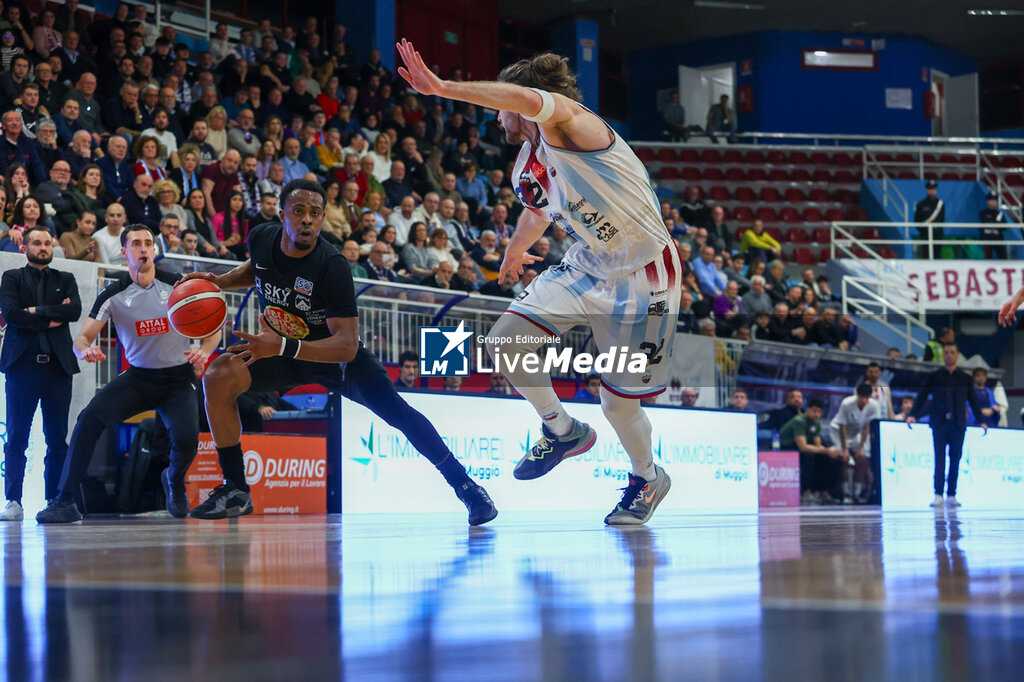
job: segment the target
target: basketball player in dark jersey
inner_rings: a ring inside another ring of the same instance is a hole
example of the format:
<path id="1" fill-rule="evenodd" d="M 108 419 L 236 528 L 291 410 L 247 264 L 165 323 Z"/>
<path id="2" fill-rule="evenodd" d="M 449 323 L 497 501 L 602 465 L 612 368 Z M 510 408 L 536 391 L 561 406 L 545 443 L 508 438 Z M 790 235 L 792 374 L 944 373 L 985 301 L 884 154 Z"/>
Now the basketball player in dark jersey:
<path id="1" fill-rule="evenodd" d="M 427 419 L 400 398 L 381 363 L 359 342 L 356 300 L 348 261 L 319 237 L 327 197 L 318 183 L 299 179 L 288 183 L 281 191 L 279 215 L 282 221 L 262 224 L 248 233 L 249 260 L 222 276 L 195 272 L 184 279 L 204 278 L 224 289 L 244 289 L 255 285 L 262 311 L 259 334 L 235 333 L 243 340 L 209 366 L 204 382 L 207 414 L 225 481 L 189 514 L 194 518 L 217 519 L 250 514 L 253 509 L 245 478 L 236 398 L 245 391 L 286 391 L 303 384 L 318 384 L 360 403 L 405 434 L 416 449 L 434 464 L 469 510 L 469 523 L 474 526 L 492 520 L 498 513 L 485 490 L 472 480 Z"/>

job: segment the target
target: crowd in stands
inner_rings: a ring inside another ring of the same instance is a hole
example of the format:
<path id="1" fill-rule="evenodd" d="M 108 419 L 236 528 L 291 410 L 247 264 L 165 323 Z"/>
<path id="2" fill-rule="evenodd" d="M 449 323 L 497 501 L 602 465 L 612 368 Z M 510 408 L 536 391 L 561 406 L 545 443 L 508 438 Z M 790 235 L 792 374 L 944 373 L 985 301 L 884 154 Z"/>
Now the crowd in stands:
<path id="1" fill-rule="evenodd" d="M 736 244 L 733 238 L 733 230 L 724 220 L 724 212 L 720 206 L 710 206 L 702 200 L 699 187 L 689 186 L 682 204 L 674 208 L 668 201 L 661 204 L 662 217 L 667 229 L 676 239 L 684 265 L 679 321 L 680 331 L 744 340 L 763 340 L 845 350 L 859 349 L 857 328 L 851 316 L 838 313 L 840 298 L 833 292 L 827 275 L 816 276 L 813 268 L 804 269 L 800 282 L 790 282 L 785 277 L 780 244 L 764 230 L 763 222 L 755 219 Z"/>
<path id="2" fill-rule="evenodd" d="M 287 181 L 302 177 L 321 181 L 329 197 L 322 236 L 350 260 L 356 276 L 513 297 L 539 272 L 560 260 L 573 238 L 555 227 L 533 247 L 544 260 L 533 265 L 526 281 L 509 286 L 496 283 L 500 261 L 521 209 L 506 176 L 513 156 L 491 111 L 414 93 L 382 64 L 378 49 L 357 57 L 345 40 L 346 26 L 323 27 L 311 16 L 301 27 L 272 30 L 268 19 L 230 41 L 227 24 L 219 23 L 206 51 L 194 53 L 170 25 L 158 30 L 144 7 L 122 3 L 112 17 L 93 20 L 70 0 L 58 10 L 31 15 L 20 2 L 3 2 L 0 23 L 2 43 L 0 173 L 4 180 L 0 250 L 20 251 L 26 228 L 44 224 L 60 242 L 57 255 L 117 265 L 122 260 L 115 242 L 124 223 L 144 223 L 157 235 L 160 253 L 244 260 L 248 230 L 277 216 L 277 195 Z M 460 69 L 445 75 L 460 81 Z"/>

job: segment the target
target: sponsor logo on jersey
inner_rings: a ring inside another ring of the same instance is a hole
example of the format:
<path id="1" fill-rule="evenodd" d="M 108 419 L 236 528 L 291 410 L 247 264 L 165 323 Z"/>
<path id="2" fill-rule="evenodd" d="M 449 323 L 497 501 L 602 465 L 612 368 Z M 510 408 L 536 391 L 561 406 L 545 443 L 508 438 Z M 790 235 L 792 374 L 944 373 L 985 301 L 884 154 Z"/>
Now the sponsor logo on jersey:
<path id="1" fill-rule="evenodd" d="M 294 289 L 297 293 L 307 295 L 305 296 L 310 296 L 314 285 L 312 282 L 301 277 L 297 277 L 294 284 Z"/>
<path id="2" fill-rule="evenodd" d="M 547 174 L 547 168 L 538 161 L 534 161 L 532 164 L 530 169 L 534 177 L 539 180 Z"/>
<path id="3" fill-rule="evenodd" d="M 296 297 L 295 307 L 300 311 L 307 312 L 311 309 L 311 305 L 310 301 L 307 297 L 298 295 Z"/>
<path id="4" fill-rule="evenodd" d="M 137 321 L 136 326 L 137 336 L 142 337 L 161 335 L 169 332 L 169 322 L 167 318 L 156 318 L 147 320 Z"/>
<path id="5" fill-rule="evenodd" d="M 257 286 L 260 286 L 264 298 L 268 303 L 280 306 L 284 306 L 289 305 L 289 299 L 292 292 L 291 288 L 285 288 L 277 286 L 269 282 L 261 282 L 257 277 Z"/>
<path id="6" fill-rule="evenodd" d="M 521 301 L 527 297 L 529 293 L 529 292 L 524 290 L 523 292 L 516 296 L 515 301 L 517 302 Z"/>
<path id="7" fill-rule="evenodd" d="M 656 301 L 649 305 L 647 313 L 650 316 L 656 316 L 660 317 L 666 315 L 668 312 L 668 306 L 666 301 Z"/>
<path id="8" fill-rule="evenodd" d="M 305 338 L 309 333 L 309 329 L 305 321 L 298 317 L 276 306 L 267 306 L 264 311 L 265 318 L 271 327 L 280 334 L 289 338 L 300 339 Z"/>

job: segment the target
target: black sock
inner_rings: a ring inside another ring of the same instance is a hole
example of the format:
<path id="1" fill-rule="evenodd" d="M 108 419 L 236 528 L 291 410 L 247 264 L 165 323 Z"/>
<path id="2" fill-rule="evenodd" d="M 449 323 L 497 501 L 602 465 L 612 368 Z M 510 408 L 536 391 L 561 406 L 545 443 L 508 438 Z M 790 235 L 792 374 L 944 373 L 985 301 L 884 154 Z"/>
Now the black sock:
<path id="1" fill-rule="evenodd" d="M 217 448 L 219 461 L 224 478 L 228 480 L 239 489 L 245 492 L 249 492 L 249 487 L 245 481 L 243 454 L 240 443 L 235 445 L 221 448 Z"/>
<path id="2" fill-rule="evenodd" d="M 435 466 L 451 486 L 456 489 L 466 482 L 472 480 L 468 475 L 463 465 L 457 460 L 453 454 L 449 454 L 444 460 Z"/>

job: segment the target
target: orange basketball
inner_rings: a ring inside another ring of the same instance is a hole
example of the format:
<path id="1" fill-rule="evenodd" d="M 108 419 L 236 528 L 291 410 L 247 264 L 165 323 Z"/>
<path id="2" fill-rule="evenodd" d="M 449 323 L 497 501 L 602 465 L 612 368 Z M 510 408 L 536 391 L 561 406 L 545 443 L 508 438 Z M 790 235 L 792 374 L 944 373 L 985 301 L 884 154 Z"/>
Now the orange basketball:
<path id="1" fill-rule="evenodd" d="M 172 327 L 180 334 L 191 339 L 204 339 L 220 331 L 226 321 L 227 311 L 224 295 L 218 286 L 204 279 L 191 279 L 175 286 L 168 301 L 168 316 Z"/>

